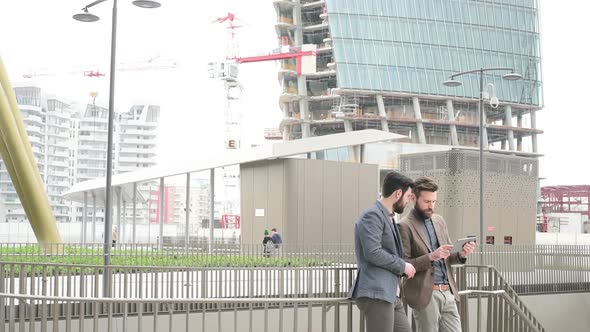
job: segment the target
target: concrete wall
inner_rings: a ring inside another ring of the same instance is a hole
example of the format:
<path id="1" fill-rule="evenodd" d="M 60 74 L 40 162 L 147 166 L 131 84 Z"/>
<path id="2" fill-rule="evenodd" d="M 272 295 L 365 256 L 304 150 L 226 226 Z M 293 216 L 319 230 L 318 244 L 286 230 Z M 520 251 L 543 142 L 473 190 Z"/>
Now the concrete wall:
<path id="1" fill-rule="evenodd" d="M 541 324 L 547 332 L 578 331 L 590 331 L 590 317 L 587 310 L 590 306 L 590 293 L 573 293 L 571 294 L 559 294 L 541 295 L 521 296 L 521 299 L 531 311 L 533 315 Z M 470 331 L 477 331 L 477 299 L 469 299 Z M 482 299 L 482 310 L 483 316 L 482 323 L 486 321 L 487 304 L 487 299 Z M 486 330 L 484 324 L 482 331 Z"/>
<path id="2" fill-rule="evenodd" d="M 539 245 L 590 245 L 590 234 L 586 233 L 544 233 L 536 232 L 536 244 Z"/>
<path id="3" fill-rule="evenodd" d="M 548 218 L 548 233 L 583 233 L 584 231 L 581 213 L 548 213 L 543 216 Z"/>
<path id="4" fill-rule="evenodd" d="M 283 236 L 285 243 L 296 244 L 353 244 L 353 225 L 360 213 L 368 206 L 377 199 L 379 174 L 377 165 L 301 159 L 280 159 L 241 165 L 241 210 L 242 244 L 261 243 L 264 230 L 276 227 Z"/>
<path id="5" fill-rule="evenodd" d="M 573 331 L 590 331 L 590 315 L 588 315 L 588 308 L 590 308 L 590 293 L 573 293 L 571 294 L 539 295 L 522 297 L 523 301 L 546 330 L 548 332 Z"/>
<path id="6" fill-rule="evenodd" d="M 504 236 L 512 236 L 512 244 L 535 244 L 538 164 L 538 159 L 486 153 L 486 172 L 484 178 L 484 236 L 494 236 L 495 244 L 504 244 Z M 456 239 L 472 235 L 479 236 L 479 208 L 479 155 L 477 151 L 453 150 L 451 151 L 404 155 L 400 156 L 401 172 L 413 178 L 423 175 L 433 177 L 439 186 L 438 199 L 436 212 L 444 217 L 447 222 L 451 238 Z"/>

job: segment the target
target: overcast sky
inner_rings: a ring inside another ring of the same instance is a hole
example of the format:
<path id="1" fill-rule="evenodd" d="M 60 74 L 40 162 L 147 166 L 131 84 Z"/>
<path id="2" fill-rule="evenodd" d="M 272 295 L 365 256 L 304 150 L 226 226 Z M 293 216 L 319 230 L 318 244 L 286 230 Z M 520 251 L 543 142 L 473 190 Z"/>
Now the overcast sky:
<path id="1" fill-rule="evenodd" d="M 224 126 L 224 95 L 222 83 L 207 77 L 207 63 L 223 57 L 226 48 L 227 32 L 223 25 L 211 23 L 215 18 L 223 16 L 229 11 L 234 12 L 243 22 L 238 35 L 241 54 L 245 56 L 269 53 L 277 44 L 273 25 L 276 20 L 272 2 L 267 0 L 231 1 L 198 1 L 163 1 L 160 9 L 146 10 L 133 6 L 130 1 L 119 1 L 119 17 L 117 55 L 118 63 L 145 62 L 152 58 L 169 59 L 178 63 L 174 70 L 117 71 L 115 100 L 117 111 L 126 111 L 132 103 L 154 102 L 162 106 L 159 146 L 159 162 L 176 162 L 210 154 L 223 148 Z M 36 79 L 47 92 L 81 105 L 91 101 L 90 91 L 99 91 L 97 103 L 105 107 L 108 103 L 108 78 L 83 78 L 82 70 L 98 70 L 108 72 L 110 45 L 110 25 L 111 1 L 98 5 L 91 11 L 102 18 L 97 23 L 80 23 L 70 17 L 88 2 L 69 0 L 50 1 L 38 0 L 21 0 L 0 2 L 0 54 L 15 85 L 24 82 L 21 75 L 29 73 L 47 74 Z M 541 185 L 570 184 L 590 184 L 586 128 L 590 119 L 589 110 L 582 98 L 588 93 L 586 81 L 590 74 L 586 41 L 588 2 L 576 0 L 543 0 L 541 4 L 543 71 L 545 108 L 538 113 L 538 128 L 546 132 L 539 138 L 539 149 L 542 154 L 540 176 L 546 178 Z M 241 65 L 240 78 L 244 87 L 239 108 L 243 113 L 243 146 L 262 142 L 262 129 L 268 127 L 277 127 L 282 116 L 278 104 L 279 89 L 275 62 Z"/>

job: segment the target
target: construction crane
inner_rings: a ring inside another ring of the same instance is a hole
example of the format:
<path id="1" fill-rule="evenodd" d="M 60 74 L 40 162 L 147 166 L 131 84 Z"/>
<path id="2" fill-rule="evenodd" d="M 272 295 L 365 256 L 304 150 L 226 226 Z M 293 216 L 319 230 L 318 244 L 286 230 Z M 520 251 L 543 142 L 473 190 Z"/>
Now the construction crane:
<path id="1" fill-rule="evenodd" d="M 240 147 L 240 138 L 241 134 L 239 130 L 240 116 L 232 105 L 239 97 L 242 87 L 238 80 L 239 64 L 291 59 L 297 59 L 297 64 L 296 71 L 297 75 L 307 74 L 315 72 L 316 68 L 315 58 L 317 57 L 316 45 L 303 45 L 301 49 L 290 47 L 287 42 L 281 40 L 281 46 L 265 55 L 261 55 L 245 57 L 239 57 L 239 51 L 236 35 L 237 29 L 243 27 L 243 25 L 236 25 L 235 21 L 240 21 L 235 14 L 229 12 L 224 16 L 216 19 L 211 23 L 223 23 L 227 24 L 228 34 L 228 41 L 225 61 L 221 62 L 209 62 L 209 77 L 224 80 L 224 87 L 226 91 L 226 107 L 225 111 L 226 121 L 226 132 L 225 147 L 228 149 L 236 149 Z"/>
<path id="2" fill-rule="evenodd" d="M 239 49 L 236 36 L 237 30 L 235 30 L 244 26 L 242 25 L 236 25 L 233 21 L 238 21 L 244 23 L 235 16 L 235 14 L 228 12 L 225 16 L 215 19 L 212 23 L 227 23 L 228 35 L 228 41 L 226 51 L 226 59 L 230 60 L 235 58 L 238 55 Z"/>
<path id="3" fill-rule="evenodd" d="M 161 59 L 157 56 L 144 61 L 124 62 L 117 64 L 116 71 L 134 71 L 157 70 L 173 69 L 177 67 L 177 62 L 172 59 Z M 55 76 L 64 74 L 77 75 L 81 74 L 85 77 L 105 77 L 107 72 L 96 69 L 95 70 L 81 69 L 77 68 L 88 68 L 97 67 L 94 65 L 86 65 L 84 66 L 79 66 L 68 71 L 59 72 L 42 70 L 29 72 L 22 75 L 23 78 L 32 78 L 44 76 Z"/>
<path id="4" fill-rule="evenodd" d="M 228 13 L 224 16 L 216 19 L 211 23 L 227 24 L 228 32 L 228 36 L 225 61 L 217 62 L 210 62 L 208 70 L 210 78 L 219 79 L 223 81 L 225 93 L 224 122 L 225 120 L 224 139 L 224 148 L 228 150 L 240 149 L 241 133 L 241 115 L 235 104 L 239 101 L 242 89 L 242 87 L 238 79 L 238 65 L 232 59 L 236 57 L 239 49 L 236 43 L 237 41 L 236 37 L 237 29 L 242 27 L 242 25 L 236 25 L 237 17 L 232 13 Z M 223 210 L 221 219 L 223 220 L 227 216 L 239 216 L 239 169 L 235 166 L 223 167 L 223 198 L 221 198 Z"/>
<path id="5" fill-rule="evenodd" d="M 236 63 L 248 63 L 270 61 L 290 59 L 297 59 L 297 70 L 296 68 L 297 75 L 307 74 L 315 72 L 315 57 L 317 56 L 316 45 L 303 45 L 301 50 L 287 46 L 283 46 L 277 50 L 277 53 L 271 53 L 266 55 L 245 57 L 236 57 L 235 59 Z M 306 64 L 307 58 L 310 63 Z"/>
<path id="6" fill-rule="evenodd" d="M 83 74 L 84 76 L 89 77 L 100 77 L 105 76 L 105 73 L 101 73 L 99 70 L 95 71 L 89 70 L 91 71 L 84 71 Z"/>
<path id="7" fill-rule="evenodd" d="M 227 14 L 212 21 L 212 23 L 225 24 L 228 31 L 228 35 L 225 60 L 220 62 L 210 62 L 208 70 L 210 78 L 223 80 L 225 92 L 225 131 L 224 146 L 227 151 L 241 148 L 241 115 L 235 105 L 240 98 L 242 86 L 238 78 L 240 64 L 270 61 L 290 59 L 296 59 L 297 63 L 296 71 L 297 75 L 307 74 L 316 71 L 316 45 L 303 45 L 301 49 L 290 47 L 285 39 L 280 41 L 280 47 L 264 55 L 241 57 L 237 41 L 237 29 L 241 28 L 246 24 L 233 13 L 229 12 Z M 239 191 L 238 192 L 239 172 L 238 167 L 225 167 L 224 171 L 225 199 L 223 215 L 234 215 L 238 213 Z"/>

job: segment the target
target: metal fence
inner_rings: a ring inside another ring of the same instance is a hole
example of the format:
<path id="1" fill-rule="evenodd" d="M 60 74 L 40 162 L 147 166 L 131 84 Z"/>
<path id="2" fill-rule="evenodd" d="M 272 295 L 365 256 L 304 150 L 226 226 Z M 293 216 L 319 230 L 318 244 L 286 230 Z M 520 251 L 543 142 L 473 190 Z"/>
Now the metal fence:
<path id="1" fill-rule="evenodd" d="M 262 244 L 238 244 L 195 242 L 188 248 L 171 244 L 162 248 L 155 244 L 115 244 L 111 250 L 111 261 L 113 265 L 146 266 L 248 266 L 252 267 L 263 266 L 349 266 L 356 263 L 353 245 L 327 244 L 312 245 L 306 244 L 288 244 L 263 246 Z M 37 261 L 52 262 L 64 264 L 88 264 L 101 265 L 104 259 L 103 253 L 104 243 L 86 244 L 73 243 L 65 244 L 47 244 L 43 246 L 27 243 L 1 243 L 0 248 L 0 261 L 11 262 L 26 262 Z"/>
<path id="2" fill-rule="evenodd" d="M 481 324 L 485 324 L 485 331 L 492 332 L 545 332 L 544 328 L 540 325 L 533 315 L 524 307 L 515 302 L 513 298 L 507 294 L 504 290 L 488 291 L 475 291 L 470 290 L 458 292 L 464 302 L 467 302 L 469 296 L 477 296 L 480 302 L 482 297 L 487 298 L 488 302 L 488 314 L 482 317 L 478 312 L 476 331 L 482 331 Z M 463 317 L 469 317 L 464 306 L 460 311 L 462 331 L 469 332 L 470 328 L 469 320 Z M 482 304 L 478 303 L 478 308 Z"/>
<path id="3" fill-rule="evenodd" d="M 239 331 L 353 331 L 353 317 L 358 316 L 358 311 L 346 298 L 242 299 L 212 298 L 208 299 L 157 299 L 123 298 L 68 297 L 21 295 L 0 292 L 0 323 L 0 331 L 14 332 L 19 331 L 46 331 L 50 328 L 54 331 L 132 331 L 145 332 L 146 330 L 159 331 Z M 190 308 L 201 308 L 197 311 Z"/>
<path id="4" fill-rule="evenodd" d="M 356 267 L 246 267 L 238 268 L 228 267 L 210 268 L 123 266 L 109 266 L 106 276 L 110 278 L 110 297 L 122 298 L 246 298 L 327 297 L 345 297 L 356 275 Z M 97 297 L 103 293 L 103 266 L 87 265 L 66 265 L 47 263 L 10 263 L 0 262 L 0 292 L 45 296 L 76 296 L 80 297 L 91 296 Z"/>
<path id="5" fill-rule="evenodd" d="M 462 265 L 454 267 L 455 276 L 462 300 L 459 304 L 459 311 L 462 318 L 469 317 L 470 305 L 468 301 L 469 297 L 477 297 L 477 320 L 476 324 L 478 332 L 482 326 L 486 326 L 486 331 L 521 331 L 525 332 L 534 331 L 544 332 L 544 329 L 511 286 L 499 271 L 492 266 L 474 265 Z M 468 319 L 462 319 L 462 331 L 469 332 L 470 325 Z M 482 296 L 487 298 L 486 312 L 483 314 Z"/>
<path id="6" fill-rule="evenodd" d="M 288 244 L 277 247 L 272 246 L 214 243 L 212 247 L 205 243 L 195 243 L 188 249 L 171 245 L 162 249 L 152 244 L 116 244 L 111 253 L 111 263 L 119 269 L 125 266 L 132 267 L 150 266 L 155 267 L 167 266 L 197 268 L 202 267 L 245 268 L 280 267 L 311 267 L 348 268 L 356 266 L 353 246 L 324 244 L 320 245 L 304 245 Z M 468 264 L 493 266 L 502 273 L 506 281 L 520 294 L 534 294 L 590 291 L 590 246 L 546 245 L 486 245 L 480 248 L 468 259 Z M 37 245 L 23 244 L 0 244 L 0 262 L 28 262 L 32 263 L 45 262 L 63 265 L 91 265 L 97 266 L 85 275 L 101 273 L 104 259 L 102 243 L 82 245 L 81 244 L 49 245 L 43 248 Z M 64 267 L 59 270 L 68 273 L 78 273 L 79 268 L 72 267 L 70 272 Z M 53 268 L 49 268 L 49 272 L 53 273 Z M 188 276 L 194 280 L 197 276 Z"/>
<path id="7" fill-rule="evenodd" d="M 162 249 L 152 244 L 118 244 L 112 249 L 110 271 L 115 286 L 118 278 L 142 278 L 142 282 L 159 283 L 161 289 L 166 288 L 162 282 L 172 280 L 182 283 L 195 284 L 205 280 L 221 280 L 230 285 L 228 293 L 244 294 L 245 286 L 239 286 L 246 280 L 250 280 L 248 269 L 256 269 L 254 280 L 278 280 L 282 278 L 289 280 L 306 280 L 310 277 L 296 277 L 306 273 L 317 274 L 321 270 L 339 271 L 339 275 L 351 274 L 350 269 L 356 268 L 353 245 L 283 245 L 279 247 L 264 247 L 260 245 L 216 244 L 211 249 L 205 242 L 188 248 L 170 246 Z M 519 295 L 590 291 L 590 246 L 546 245 L 485 245 L 470 257 L 467 264 L 494 266 Z M 5 262 L 2 272 L 6 278 L 10 272 L 17 277 L 21 267 L 9 263 L 29 263 L 22 267 L 38 276 L 44 275 L 76 280 L 85 285 L 95 285 L 103 272 L 103 244 L 82 245 L 70 244 L 41 247 L 29 244 L 0 244 L 0 262 Z M 97 288 L 92 286 L 83 294 L 91 294 Z M 281 272 L 274 272 L 273 268 L 287 268 Z M 39 262 L 52 263 L 44 267 Z M 170 270 L 163 267 L 175 267 Z"/>
<path id="8" fill-rule="evenodd" d="M 511 245 L 491 246 L 485 245 L 468 259 L 468 265 L 481 265 L 492 266 L 502 275 L 504 280 L 520 295 L 574 292 L 590 292 L 590 246 L 550 245 Z"/>
<path id="9" fill-rule="evenodd" d="M 48 327 L 59 326 L 59 331 L 71 326 L 81 330 L 105 331 L 118 319 L 117 327 L 132 326 L 131 330 L 141 330 L 143 326 L 154 326 L 154 331 L 160 331 L 177 329 L 185 323 L 192 328 L 196 323 L 203 330 L 231 330 L 240 326 L 240 331 L 261 331 L 268 327 L 272 331 L 290 331 L 292 324 L 301 326 L 291 331 L 320 331 L 317 326 L 325 326 L 337 331 L 352 324 L 352 304 L 344 299 L 354 280 L 356 267 L 261 267 L 221 268 L 203 267 L 199 268 L 139 266 L 110 266 L 106 275 L 111 278 L 110 303 L 108 298 L 101 298 L 102 290 L 103 266 L 72 264 L 33 263 L 23 262 L 10 263 L 0 262 L 0 294 L 0 319 L 5 318 L 9 331 L 36 330 L 44 331 Z M 335 307 L 334 318 L 327 316 L 328 309 Z M 167 320 L 170 325 L 162 326 L 162 320 Z M 4 330 L 0 322 L 0 332 Z"/>
<path id="10" fill-rule="evenodd" d="M 10 294 L 0 293 L 0 321 L 5 321 L 0 326 L 0 331 L 46 331 L 50 328 L 54 331 L 177 331 L 181 329 L 190 331 L 364 331 L 362 324 L 364 319 L 349 299 L 341 298 L 249 299 L 143 299 L 131 298 L 125 299 L 103 298 L 55 297 Z M 466 302 L 468 296 L 486 297 L 488 301 L 488 312 L 483 318 L 487 331 L 543 332 L 544 330 L 531 314 L 503 290 L 489 291 L 470 291 L 460 291 L 460 295 Z M 461 312 L 463 331 L 469 332 L 468 313 L 463 306 Z"/>
<path id="11" fill-rule="evenodd" d="M 113 251 L 113 256 L 132 262 L 178 265 L 172 266 L 110 265 L 105 271 L 104 265 L 51 263 L 38 262 L 54 259 L 81 261 L 102 258 L 100 247 L 64 247 L 57 253 L 33 247 L 11 245 L 0 248 L 0 301 L 0 321 L 5 320 L 6 325 L 0 324 L 0 330 L 42 330 L 51 327 L 67 331 L 75 326 L 82 330 L 141 330 L 148 326 L 156 331 L 177 329 L 182 326 L 198 326 L 202 330 L 256 330 L 289 331 L 295 323 L 293 331 L 334 330 L 361 330 L 362 315 L 358 319 L 359 325 L 352 324 L 352 317 L 359 314 L 355 307 L 344 298 L 357 275 L 352 252 L 345 246 L 286 246 L 269 251 L 249 245 L 231 249 L 222 247 L 212 253 L 196 248 L 191 252 L 169 248 L 161 250 L 138 245 L 122 245 Z M 461 297 L 477 301 L 477 326 L 490 331 L 545 331 L 517 295 L 590 291 L 590 248 L 577 246 L 484 246 L 469 259 L 469 264 L 484 263 L 480 265 L 454 266 Z M 469 301 L 461 301 L 460 309 L 464 331 L 469 331 Z M 101 298 L 104 274 L 111 279 L 110 298 Z M 202 266 L 185 266 L 196 263 L 207 263 Z M 190 260 L 199 257 L 204 261 Z M 330 308 L 338 308 L 329 314 Z"/>
<path id="12" fill-rule="evenodd" d="M 113 291 L 111 298 L 100 298 L 101 277 L 96 266 L 68 266 L 64 274 L 46 272 L 56 264 L 0 263 L 0 271 L 7 271 L 0 279 L 0 322 L 4 320 L 6 325 L 0 325 L 0 331 L 45 330 L 51 328 L 68 331 L 72 329 L 82 331 L 141 330 L 147 328 L 156 331 L 171 331 L 190 326 L 191 330 L 244 331 L 362 331 L 363 316 L 345 297 L 357 271 L 353 268 L 290 268 L 198 269 L 142 267 L 112 267 Z M 454 267 L 462 301 L 459 307 L 464 331 L 469 332 L 469 311 L 475 309 L 469 305 L 469 298 L 478 298 L 476 326 L 485 326 L 485 331 L 545 331 L 499 272 L 490 266 L 461 266 Z M 74 273 L 72 267 L 87 272 Z M 486 310 L 480 302 L 487 298 Z"/>

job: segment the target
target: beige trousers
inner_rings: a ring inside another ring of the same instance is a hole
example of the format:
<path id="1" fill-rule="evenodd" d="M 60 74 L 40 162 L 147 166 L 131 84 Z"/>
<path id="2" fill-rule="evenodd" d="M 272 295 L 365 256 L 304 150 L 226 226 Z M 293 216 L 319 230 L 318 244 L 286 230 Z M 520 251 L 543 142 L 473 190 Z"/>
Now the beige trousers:
<path id="1" fill-rule="evenodd" d="M 461 332 L 461 324 L 455 299 L 450 290 L 445 291 L 435 290 L 434 289 L 430 303 L 423 309 L 413 309 L 413 316 L 416 326 L 416 332 Z"/>

